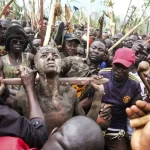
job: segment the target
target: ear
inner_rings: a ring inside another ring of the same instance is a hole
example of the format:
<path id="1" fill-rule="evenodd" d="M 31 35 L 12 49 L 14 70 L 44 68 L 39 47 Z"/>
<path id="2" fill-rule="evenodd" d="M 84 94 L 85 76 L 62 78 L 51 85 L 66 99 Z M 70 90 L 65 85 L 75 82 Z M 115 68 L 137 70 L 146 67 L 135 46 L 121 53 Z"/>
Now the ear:
<path id="1" fill-rule="evenodd" d="M 105 62 L 109 57 L 108 51 L 107 50 L 104 54 L 103 59 Z"/>
<path id="2" fill-rule="evenodd" d="M 37 72 L 37 66 L 38 65 L 34 64 L 33 69 L 34 72 Z"/>

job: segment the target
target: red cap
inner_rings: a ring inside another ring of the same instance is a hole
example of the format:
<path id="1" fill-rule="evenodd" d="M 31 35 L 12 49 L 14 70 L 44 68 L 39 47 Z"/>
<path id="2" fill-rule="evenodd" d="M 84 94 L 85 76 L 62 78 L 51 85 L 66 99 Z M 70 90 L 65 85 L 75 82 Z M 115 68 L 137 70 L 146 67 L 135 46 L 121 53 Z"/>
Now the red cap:
<path id="1" fill-rule="evenodd" d="M 129 67 L 133 64 L 135 64 L 135 61 L 136 59 L 134 50 L 127 48 L 119 48 L 115 53 L 112 64 L 119 63 L 125 66 L 125 67 Z"/>

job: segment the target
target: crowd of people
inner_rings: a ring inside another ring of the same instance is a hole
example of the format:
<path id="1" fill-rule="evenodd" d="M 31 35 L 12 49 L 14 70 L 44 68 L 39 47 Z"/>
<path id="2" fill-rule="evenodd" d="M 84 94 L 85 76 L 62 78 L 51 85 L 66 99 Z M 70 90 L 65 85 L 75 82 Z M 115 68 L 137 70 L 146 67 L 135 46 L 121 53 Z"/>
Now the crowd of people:
<path id="1" fill-rule="evenodd" d="M 110 51 L 108 50 L 125 35 L 119 32 L 112 36 L 109 32 L 103 32 L 101 36 L 101 29 L 95 29 L 90 26 L 88 39 L 87 35 L 87 25 L 79 25 L 77 24 L 73 26 L 73 33 L 67 32 L 70 24 L 59 21 L 52 29 L 51 38 L 48 45 L 42 46 L 42 32 L 45 37 L 48 23 L 48 19 L 44 16 L 43 25 L 43 33 L 40 28 L 33 29 L 26 21 L 0 19 L 0 105 L 0 141 L 1 149 L 25 149 L 58 150 L 144 150 L 150 150 L 149 137 L 150 123 L 145 123 L 145 125 L 139 128 L 132 128 L 130 125 L 130 120 L 142 117 L 150 113 L 149 94 L 137 71 L 139 63 L 143 61 L 150 63 L 150 47 L 149 36 L 143 36 L 136 33 L 132 34 Z M 87 85 L 70 84 L 62 85 L 60 83 L 59 78 L 76 78 L 92 77 L 93 80 Z M 146 78 L 149 82 L 150 75 L 148 73 Z M 102 83 L 106 77 L 110 80 Z M 18 83 L 18 78 L 21 78 L 21 84 Z M 5 81 L 9 79 L 9 83 Z"/>

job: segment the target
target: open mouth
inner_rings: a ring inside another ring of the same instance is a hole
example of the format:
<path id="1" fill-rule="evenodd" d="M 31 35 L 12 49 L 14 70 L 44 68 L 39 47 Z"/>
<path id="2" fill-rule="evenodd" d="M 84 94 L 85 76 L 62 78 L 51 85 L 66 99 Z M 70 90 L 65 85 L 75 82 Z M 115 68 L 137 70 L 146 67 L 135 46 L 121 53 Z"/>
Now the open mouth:
<path id="1" fill-rule="evenodd" d="M 47 66 L 50 67 L 55 67 L 55 63 L 47 63 Z"/>
<path id="2" fill-rule="evenodd" d="M 91 55 L 91 58 L 97 58 L 97 55 Z"/>

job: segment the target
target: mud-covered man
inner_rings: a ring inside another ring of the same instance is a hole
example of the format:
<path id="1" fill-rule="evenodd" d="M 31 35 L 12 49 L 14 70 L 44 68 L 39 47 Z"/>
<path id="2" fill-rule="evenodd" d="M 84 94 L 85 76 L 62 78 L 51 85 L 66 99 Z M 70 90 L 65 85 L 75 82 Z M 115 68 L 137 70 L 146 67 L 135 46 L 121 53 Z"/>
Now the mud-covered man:
<path id="1" fill-rule="evenodd" d="M 61 68 L 61 57 L 58 51 L 55 47 L 51 46 L 46 46 L 48 47 L 41 47 L 39 51 L 37 53 L 35 57 L 35 66 L 39 74 L 39 78 L 40 80 L 36 87 L 36 95 L 42 110 L 44 114 L 50 131 L 52 131 L 55 127 L 59 127 L 65 122 L 73 116 L 82 115 L 84 115 L 84 112 L 80 106 L 78 102 L 77 94 L 76 93 L 74 89 L 70 86 L 60 86 L 59 83 L 59 75 Z M 16 96 L 16 100 L 14 104 L 14 108 L 16 108 L 21 111 L 22 114 L 28 117 L 28 107 L 27 100 L 25 92 L 21 91 L 23 92 L 19 92 Z M 95 111 L 96 107 L 94 106 L 95 107 L 91 107 L 91 111 L 89 111 L 88 116 L 92 117 L 92 110 L 94 111 L 94 115 L 95 119 L 98 114 L 98 111 L 96 116 Z M 99 102 L 99 98 L 100 96 L 98 93 L 101 93 L 98 91 L 97 95 L 93 101 L 98 100 Z M 98 89 L 95 85 L 94 87 Z M 97 106 L 98 108 L 101 106 Z"/>

